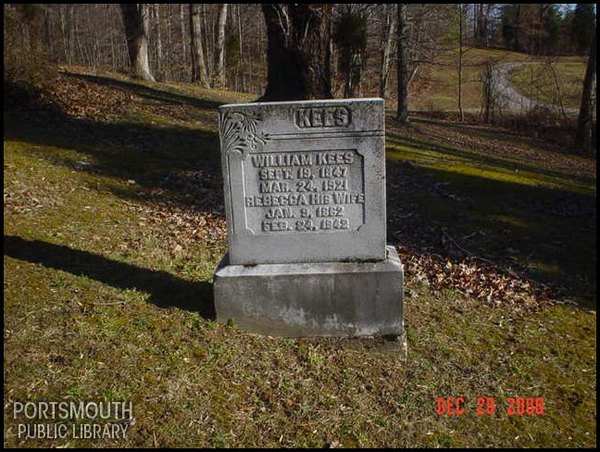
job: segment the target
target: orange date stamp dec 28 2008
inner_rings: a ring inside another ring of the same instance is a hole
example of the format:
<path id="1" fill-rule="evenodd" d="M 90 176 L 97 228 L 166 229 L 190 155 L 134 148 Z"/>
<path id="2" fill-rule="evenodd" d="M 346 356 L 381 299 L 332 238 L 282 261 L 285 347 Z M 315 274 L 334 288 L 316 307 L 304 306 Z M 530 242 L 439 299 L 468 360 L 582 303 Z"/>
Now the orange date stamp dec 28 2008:
<path id="1" fill-rule="evenodd" d="M 475 404 L 470 404 L 465 397 L 440 397 L 436 399 L 435 406 L 436 411 L 439 415 L 454 416 L 459 416 L 471 413 L 474 413 L 479 416 L 494 415 L 503 413 L 509 416 L 533 416 L 544 415 L 545 411 L 544 402 L 544 398 L 540 397 L 509 397 L 500 400 L 493 397 L 477 397 Z"/>

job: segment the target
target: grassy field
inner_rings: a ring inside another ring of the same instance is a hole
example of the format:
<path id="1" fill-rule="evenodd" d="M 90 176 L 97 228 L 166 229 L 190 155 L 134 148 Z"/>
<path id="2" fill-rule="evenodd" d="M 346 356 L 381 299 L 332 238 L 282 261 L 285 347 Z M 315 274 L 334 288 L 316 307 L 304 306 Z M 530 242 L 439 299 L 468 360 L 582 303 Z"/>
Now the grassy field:
<path id="1" fill-rule="evenodd" d="M 410 109 L 420 111 L 430 111 L 445 110 L 458 111 L 458 51 L 442 53 L 434 65 L 425 63 L 411 86 Z M 462 106 L 466 111 L 479 112 L 482 108 L 482 87 L 481 75 L 487 62 L 498 63 L 521 62 L 539 62 L 539 58 L 522 53 L 493 49 L 482 49 L 466 47 L 463 56 L 463 83 Z M 580 57 L 556 57 L 554 66 L 557 72 L 559 85 L 564 92 L 565 106 L 579 106 L 580 99 L 577 99 L 577 92 L 581 93 L 581 86 L 585 68 L 584 59 Z M 548 72 L 536 73 L 535 78 L 529 73 L 530 64 L 520 67 L 513 79 L 524 95 L 528 95 L 535 85 L 536 89 L 534 99 L 546 100 L 552 104 L 554 100 L 555 83 Z M 541 62 L 538 67 L 545 67 Z"/>
<path id="2" fill-rule="evenodd" d="M 388 242 L 397 247 L 406 269 L 405 318 L 409 349 L 405 360 L 386 339 L 291 339 L 256 336 L 214 321 L 211 274 L 226 248 L 216 109 L 219 103 L 250 100 L 249 96 L 174 84 L 149 84 L 104 76 L 64 75 L 56 87 L 65 112 L 4 111 L 4 446 L 225 447 L 594 447 L 596 443 L 596 314 L 595 310 L 596 162 L 534 140 L 491 128 L 414 118 L 411 126 L 399 126 L 389 117 L 386 126 L 388 213 Z M 12 405 L 17 401 L 132 401 L 135 419 L 124 440 L 20 439 Z M 511 397 L 544 398 L 544 415 L 507 414 Z M 464 415 L 439 415 L 435 404 L 439 397 L 464 397 L 466 410 Z M 478 415 L 480 397 L 496 399 L 496 414 Z"/>
<path id="3" fill-rule="evenodd" d="M 578 109 L 581 103 L 582 85 L 585 74 L 586 62 L 548 62 L 546 63 L 537 63 L 524 65 L 517 68 L 511 74 L 511 80 L 515 87 L 522 95 L 542 103 L 560 105 L 566 108 Z"/>

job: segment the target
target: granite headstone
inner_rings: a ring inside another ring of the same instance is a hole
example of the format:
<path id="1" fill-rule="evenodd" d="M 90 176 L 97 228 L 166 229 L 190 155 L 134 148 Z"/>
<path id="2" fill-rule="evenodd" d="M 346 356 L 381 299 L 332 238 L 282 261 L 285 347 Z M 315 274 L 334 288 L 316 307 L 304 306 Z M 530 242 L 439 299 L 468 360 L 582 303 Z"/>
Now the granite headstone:
<path id="1" fill-rule="evenodd" d="M 239 104 L 224 105 L 219 108 L 219 123 L 229 250 L 215 272 L 215 305 L 218 320 L 232 320 L 241 327 L 259 333 L 288 336 L 347 336 L 403 334 L 402 310 L 403 270 L 394 248 L 386 246 L 384 116 L 383 99 L 344 99 L 336 100 Z"/>

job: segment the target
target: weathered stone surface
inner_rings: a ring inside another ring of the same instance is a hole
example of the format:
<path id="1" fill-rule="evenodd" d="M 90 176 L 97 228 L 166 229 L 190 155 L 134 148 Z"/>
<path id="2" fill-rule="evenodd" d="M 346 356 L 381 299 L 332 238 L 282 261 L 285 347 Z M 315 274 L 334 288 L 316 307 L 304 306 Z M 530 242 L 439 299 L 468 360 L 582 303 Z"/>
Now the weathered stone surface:
<path id="1" fill-rule="evenodd" d="M 382 99 L 345 99 L 340 100 L 240 104 L 220 106 L 220 136 L 229 242 L 229 252 L 220 263 L 214 275 L 214 291 L 217 319 L 226 323 L 231 318 L 241 328 L 258 333 L 291 337 L 306 336 L 369 336 L 392 335 L 405 338 L 403 323 L 403 270 L 394 247 L 386 247 L 384 112 Z"/>
<path id="2" fill-rule="evenodd" d="M 220 132 L 230 259 L 231 264 L 296 263 L 385 260 L 385 188 L 384 115 L 383 99 L 344 99 L 338 100 L 241 104 L 220 106 Z"/>
<path id="3" fill-rule="evenodd" d="M 227 322 L 230 318 L 242 329 L 263 334 L 292 337 L 309 336 L 356 336 L 403 335 L 403 269 L 394 247 L 387 247 L 387 258 L 380 262 L 368 263 L 344 263 L 264 264 L 252 266 L 231 265 L 226 254 L 214 274 L 214 289 L 217 320 Z"/>

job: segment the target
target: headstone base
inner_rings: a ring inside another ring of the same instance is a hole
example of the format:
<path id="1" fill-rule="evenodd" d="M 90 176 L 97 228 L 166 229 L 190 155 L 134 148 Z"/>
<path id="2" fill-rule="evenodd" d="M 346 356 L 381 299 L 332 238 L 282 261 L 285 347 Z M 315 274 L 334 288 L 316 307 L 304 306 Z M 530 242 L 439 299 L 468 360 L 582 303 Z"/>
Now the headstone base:
<path id="1" fill-rule="evenodd" d="M 230 265 L 227 253 L 222 260 L 214 273 L 214 292 L 217 320 L 223 322 L 231 320 L 240 328 L 252 332 L 275 336 L 294 337 L 327 336 L 349 337 L 360 336 L 403 335 L 403 268 L 394 247 L 386 246 L 386 260 L 375 262 L 350 262 L 241 265 Z"/>

